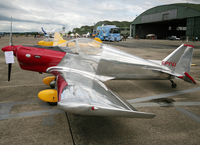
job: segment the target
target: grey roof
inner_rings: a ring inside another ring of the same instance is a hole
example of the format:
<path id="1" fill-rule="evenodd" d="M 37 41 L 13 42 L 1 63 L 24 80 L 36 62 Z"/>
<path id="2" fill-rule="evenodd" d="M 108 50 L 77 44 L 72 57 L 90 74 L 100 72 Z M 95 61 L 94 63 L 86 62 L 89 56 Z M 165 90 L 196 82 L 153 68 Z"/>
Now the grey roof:
<path id="1" fill-rule="evenodd" d="M 167 20 L 178 19 L 182 19 L 191 17 L 195 17 L 200 16 L 200 4 L 182 3 L 174 3 L 176 4 L 163 5 L 151 8 L 141 14 L 137 17 L 135 19 L 132 23 L 133 24 L 139 24 L 153 22 L 163 21 Z M 166 17 L 165 16 L 163 20 L 163 15 L 166 15 L 164 14 L 168 14 L 168 18 Z"/>

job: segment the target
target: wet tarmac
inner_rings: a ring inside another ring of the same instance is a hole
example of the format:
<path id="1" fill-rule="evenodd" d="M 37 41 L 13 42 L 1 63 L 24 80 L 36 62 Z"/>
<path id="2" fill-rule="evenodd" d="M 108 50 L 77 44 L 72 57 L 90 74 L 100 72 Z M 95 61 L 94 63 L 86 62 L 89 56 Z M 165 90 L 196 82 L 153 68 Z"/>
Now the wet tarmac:
<path id="1" fill-rule="evenodd" d="M 31 144 L 66 145 L 113 145 L 151 145 L 162 144 L 169 145 L 174 144 L 196 145 L 200 143 L 200 56 L 200 49 L 197 47 L 194 52 L 193 62 L 197 65 L 191 67 L 191 74 L 197 82 L 197 85 L 192 85 L 181 80 L 174 80 L 177 84 L 177 88 L 171 88 L 170 81 L 163 81 L 153 80 L 145 81 L 143 80 L 109 81 L 105 84 L 113 91 L 127 100 L 137 109 L 141 111 L 150 112 L 156 114 L 156 117 L 152 119 L 136 119 L 122 118 L 100 117 L 94 117 L 75 115 L 63 112 L 55 106 L 51 106 L 39 100 L 37 96 L 38 91 L 49 88 L 42 83 L 42 79 L 48 74 L 41 74 L 34 72 L 21 70 L 16 60 L 12 70 L 11 82 L 7 82 L 7 65 L 5 64 L 3 52 L 0 52 L 0 140 L 0 144 L 6 144 L 27 145 Z M 166 56 L 182 42 L 178 41 L 152 40 L 128 40 L 127 42 L 109 43 L 120 49 L 138 56 L 149 59 L 162 59 Z M 14 44 L 34 44 L 40 40 L 29 37 L 14 37 Z M 2 37 L 0 40 L 0 48 L 8 44 L 8 38 Z M 199 46 L 199 42 L 189 42 L 195 45 Z"/>

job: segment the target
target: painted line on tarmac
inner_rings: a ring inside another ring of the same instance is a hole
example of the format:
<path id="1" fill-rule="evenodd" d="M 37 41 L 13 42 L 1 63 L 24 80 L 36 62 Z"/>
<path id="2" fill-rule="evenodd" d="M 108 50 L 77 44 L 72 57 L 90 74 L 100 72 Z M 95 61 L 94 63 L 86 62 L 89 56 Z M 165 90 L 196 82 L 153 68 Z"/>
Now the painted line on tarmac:
<path id="1" fill-rule="evenodd" d="M 64 113 L 64 111 L 57 109 L 49 109 L 47 110 L 35 111 L 25 112 L 13 114 L 8 114 L 0 115 L 0 120 L 12 119 L 15 118 L 30 117 L 45 115 L 49 114 L 48 115 L 60 114 Z"/>
<path id="2" fill-rule="evenodd" d="M 0 89 L 8 88 L 17 87 L 30 87 L 43 86 L 47 86 L 43 84 L 24 84 L 22 85 L 16 85 L 4 86 L 0 86 Z"/>
<path id="3" fill-rule="evenodd" d="M 13 106 L 18 105 L 24 105 L 24 104 L 26 105 L 31 104 L 29 105 L 33 104 L 31 105 L 37 104 L 44 108 L 45 107 L 46 108 L 51 106 L 48 105 L 44 102 L 39 102 L 36 100 L 32 100 L 30 101 L 25 101 L 11 102 L 0 102 L 0 115 L 9 114 Z"/>
<path id="4" fill-rule="evenodd" d="M 27 101 L 14 101 L 4 102 L 0 102 L 0 108 L 2 106 L 15 105 L 28 104 L 34 103 L 38 103 L 38 101 L 36 100 L 31 100 Z"/>
<path id="5" fill-rule="evenodd" d="M 200 106 L 200 102 L 180 102 L 166 103 L 162 102 L 164 103 L 156 103 L 151 102 L 147 103 L 131 103 L 131 105 L 133 105 L 135 107 L 166 107 L 181 106 Z"/>
<path id="6" fill-rule="evenodd" d="M 182 113 L 186 115 L 192 119 L 198 122 L 199 124 L 200 122 L 200 117 L 193 113 L 182 108 L 176 107 L 176 111 L 177 110 Z"/>
<path id="7" fill-rule="evenodd" d="M 130 103 L 134 103 L 148 101 L 155 99 L 165 98 L 178 95 L 189 93 L 200 91 L 200 87 L 196 87 L 198 88 L 194 88 L 185 90 L 177 91 L 169 93 L 162 94 L 158 95 L 145 97 L 132 99 L 128 100 L 126 100 Z"/>

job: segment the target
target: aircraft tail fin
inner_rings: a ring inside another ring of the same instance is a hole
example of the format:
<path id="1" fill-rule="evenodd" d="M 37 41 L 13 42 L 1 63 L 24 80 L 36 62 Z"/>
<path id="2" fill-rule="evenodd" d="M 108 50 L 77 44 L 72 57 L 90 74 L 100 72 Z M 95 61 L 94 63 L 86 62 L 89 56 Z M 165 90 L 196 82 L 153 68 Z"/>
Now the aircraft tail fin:
<path id="1" fill-rule="evenodd" d="M 179 74 L 181 75 L 177 77 L 185 80 L 192 83 L 196 83 L 192 77 L 188 74 L 190 71 L 190 67 L 191 65 L 193 52 L 194 46 L 185 44 L 183 44 L 180 46 L 165 58 L 162 61 L 162 65 L 167 66 L 173 72 L 171 73 Z"/>
<path id="2" fill-rule="evenodd" d="M 41 27 L 42 31 L 43 31 L 44 35 L 48 35 L 47 34 L 43 27 Z"/>

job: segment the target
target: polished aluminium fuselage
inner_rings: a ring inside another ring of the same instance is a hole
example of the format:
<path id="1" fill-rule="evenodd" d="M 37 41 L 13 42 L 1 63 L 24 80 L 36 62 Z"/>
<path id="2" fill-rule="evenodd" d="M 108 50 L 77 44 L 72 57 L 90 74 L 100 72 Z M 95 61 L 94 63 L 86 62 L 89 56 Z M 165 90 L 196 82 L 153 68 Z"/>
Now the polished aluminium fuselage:
<path id="1" fill-rule="evenodd" d="M 60 95 L 58 106 L 64 110 L 68 112 L 85 115 L 117 116 L 138 117 L 145 117 L 150 118 L 155 115 L 141 112 L 137 112 L 130 104 L 115 94 L 105 86 L 102 82 L 109 80 L 120 80 L 143 79 L 169 79 L 169 75 L 165 75 L 157 70 L 164 70 L 168 71 L 168 67 L 162 66 L 158 61 L 158 63 L 140 58 L 136 56 L 123 52 L 115 48 L 103 44 L 99 45 L 93 44 L 91 45 L 79 44 L 69 48 L 65 48 L 66 54 L 58 65 L 54 67 L 49 68 L 46 72 L 59 72 L 60 74 L 68 84 L 64 89 Z M 96 111 L 91 111 L 90 107 L 91 108 L 97 108 Z"/>
<path id="2" fill-rule="evenodd" d="M 169 71 L 169 68 L 166 67 L 161 64 L 161 61 L 156 61 L 148 60 L 129 54 L 117 49 L 107 45 L 104 44 L 100 46 L 102 47 L 88 49 L 84 47 L 86 47 L 87 46 L 81 47 L 81 45 L 78 49 L 80 50 L 71 50 L 67 52 L 65 56 L 59 64 L 58 66 L 61 67 L 66 68 L 64 67 L 70 68 L 71 71 L 82 73 L 88 75 L 88 74 L 99 79 L 100 80 L 104 81 L 112 79 L 119 80 L 145 80 L 158 79 L 156 80 L 170 79 L 171 77 L 170 75 L 160 72 L 162 71 L 157 71 L 155 70 Z"/>

